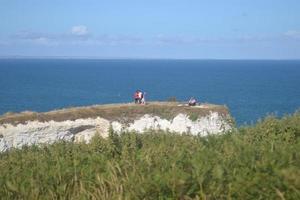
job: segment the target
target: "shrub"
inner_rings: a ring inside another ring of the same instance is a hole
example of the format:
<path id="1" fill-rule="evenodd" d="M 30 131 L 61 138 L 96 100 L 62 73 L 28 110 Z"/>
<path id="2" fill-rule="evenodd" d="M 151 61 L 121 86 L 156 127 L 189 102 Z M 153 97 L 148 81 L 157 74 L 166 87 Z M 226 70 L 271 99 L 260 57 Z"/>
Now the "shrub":
<path id="1" fill-rule="evenodd" d="M 160 131 L 149 131 L 144 134 L 138 134 L 134 132 L 125 132 L 118 135 L 111 130 L 108 138 L 95 137 L 90 144 L 61 142 L 51 145 L 26 147 L 21 150 L 16 149 L 0 154 L 0 195 L 2 199 L 300 199 L 300 113 L 296 114 L 279 119 L 272 117 L 268 117 L 252 127 L 244 127 L 229 133 L 204 137 L 178 134 Z"/>

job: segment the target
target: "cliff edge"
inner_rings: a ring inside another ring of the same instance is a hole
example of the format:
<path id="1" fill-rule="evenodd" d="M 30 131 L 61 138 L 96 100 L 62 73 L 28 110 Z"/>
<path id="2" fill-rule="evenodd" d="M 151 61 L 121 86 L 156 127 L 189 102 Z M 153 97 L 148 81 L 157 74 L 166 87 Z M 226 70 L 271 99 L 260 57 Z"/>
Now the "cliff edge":
<path id="1" fill-rule="evenodd" d="M 20 148 L 25 145 L 29 145 L 46 143 L 50 144 L 59 140 L 79 142 L 89 142 L 94 135 L 98 134 L 103 137 L 107 137 L 110 128 L 119 133 L 123 131 L 135 131 L 141 133 L 149 129 L 158 130 L 163 130 L 180 133 L 186 133 L 196 135 L 198 134 L 204 136 L 208 134 L 216 134 L 225 132 L 232 128 L 232 121 L 228 109 L 224 106 L 209 104 L 203 104 L 191 107 L 179 103 L 163 102 L 151 102 L 146 105 L 138 105 L 130 103 L 126 104 L 117 104 L 99 105 L 84 107 L 70 108 L 42 113 L 30 112 L 25 112 L 14 114 L 6 114 L 0 117 L 0 153 L 11 148 Z"/>

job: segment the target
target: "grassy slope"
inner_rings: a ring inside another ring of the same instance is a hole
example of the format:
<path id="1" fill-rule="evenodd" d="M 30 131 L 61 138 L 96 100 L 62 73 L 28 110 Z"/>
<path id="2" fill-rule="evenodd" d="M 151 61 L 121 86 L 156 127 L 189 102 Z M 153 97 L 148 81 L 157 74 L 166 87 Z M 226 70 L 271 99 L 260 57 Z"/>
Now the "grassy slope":
<path id="1" fill-rule="evenodd" d="M 0 117 L 0 124 L 10 123 L 14 124 L 23 123 L 27 121 L 31 121 L 35 120 L 40 121 L 48 121 L 52 120 L 56 121 L 73 120 L 80 118 L 89 118 L 102 117 L 109 120 L 117 120 L 123 122 L 130 122 L 133 120 L 146 114 L 153 114 L 168 119 L 175 117 L 178 113 L 185 113 L 193 116 L 203 116 L 209 114 L 210 111 L 217 112 L 223 115 L 229 114 L 228 109 L 223 106 L 208 104 L 204 104 L 202 108 L 194 107 L 182 106 L 178 106 L 178 103 L 164 102 L 151 102 L 146 105 L 138 105 L 130 103 L 126 104 L 118 104 L 98 105 L 86 107 L 81 107 L 71 108 L 47 112 L 43 113 L 29 112 L 25 112 L 17 114 L 12 113 L 12 114 L 9 113 Z"/>
<path id="2" fill-rule="evenodd" d="M 119 136 L 111 132 L 109 139 L 95 138 L 91 144 L 59 143 L 41 148 L 35 147 L 29 147 L 22 150 L 14 150 L 0 155 L 0 197 L 4 199 L 140 199 L 300 199 L 300 113 L 280 119 L 269 117 L 252 127 L 241 128 L 234 132 L 216 136 L 202 137 L 186 135 L 178 135 L 165 132 L 150 132 L 146 134 L 124 133 Z"/>

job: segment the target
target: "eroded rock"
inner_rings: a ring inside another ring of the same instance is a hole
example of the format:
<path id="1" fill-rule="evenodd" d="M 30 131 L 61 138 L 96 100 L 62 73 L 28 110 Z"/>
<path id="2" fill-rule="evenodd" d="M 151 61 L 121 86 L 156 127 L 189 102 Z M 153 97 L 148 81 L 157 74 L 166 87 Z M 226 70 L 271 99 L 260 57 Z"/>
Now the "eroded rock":
<path id="1" fill-rule="evenodd" d="M 0 125 L 0 145 L 0 153 L 11 148 L 20 148 L 25 145 L 42 144 L 46 143 L 50 144 L 60 140 L 89 143 L 96 134 L 107 138 L 110 126 L 115 131 L 119 133 L 122 131 L 135 131 L 141 133 L 148 129 L 159 130 L 168 130 L 172 132 L 183 133 L 189 133 L 195 135 L 199 134 L 203 136 L 210 134 L 217 134 L 231 129 L 231 126 L 224 116 L 220 115 L 216 112 L 211 112 L 211 113 L 196 120 L 191 120 L 187 114 L 179 114 L 172 119 L 167 120 L 160 117 L 147 114 L 139 118 L 128 124 L 123 124 L 117 121 L 111 121 L 98 117 L 94 119 L 90 118 L 71 121 L 70 120 L 58 122 L 53 121 L 45 122 L 30 121 L 25 124 L 20 124 L 16 125 L 6 124 Z"/>

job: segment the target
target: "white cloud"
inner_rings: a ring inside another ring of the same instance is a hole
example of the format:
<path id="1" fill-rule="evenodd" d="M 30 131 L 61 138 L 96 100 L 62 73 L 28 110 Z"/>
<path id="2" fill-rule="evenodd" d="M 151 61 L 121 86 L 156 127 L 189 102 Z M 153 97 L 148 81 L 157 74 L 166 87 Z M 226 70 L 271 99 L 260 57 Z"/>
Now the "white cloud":
<path id="1" fill-rule="evenodd" d="M 37 45 L 46 45 L 50 46 L 59 45 L 108 45 L 112 46 L 121 45 L 141 45 L 145 40 L 145 38 L 129 35 L 105 35 L 107 34 L 99 35 L 91 35 L 88 30 L 85 26 L 75 26 L 71 28 L 71 32 L 63 33 L 45 33 L 41 32 L 23 31 L 18 32 L 10 36 L 11 41 L 18 43 L 29 43 Z M 2 45 L 3 41 L 2 43 L 0 39 L 0 45 Z"/>
<path id="2" fill-rule="evenodd" d="M 71 33 L 75 35 L 82 36 L 86 35 L 90 32 L 88 32 L 88 28 L 86 26 L 82 25 L 77 25 L 79 26 L 73 26 L 71 30 Z"/>
<path id="3" fill-rule="evenodd" d="M 38 37 L 40 38 L 36 38 L 34 41 L 38 44 L 43 44 L 44 45 L 49 43 L 48 39 L 44 37 Z"/>
<path id="4" fill-rule="evenodd" d="M 191 45 L 216 44 L 228 44 L 262 42 L 266 42 L 277 41 L 289 38 L 296 40 L 300 39 L 300 31 L 289 31 L 285 33 L 277 36 L 252 35 L 248 35 L 233 37 L 204 37 L 188 35 L 166 35 L 160 34 L 156 36 L 150 37 L 142 37 L 131 35 L 117 35 L 105 34 L 99 35 L 91 34 L 86 26 L 80 25 L 71 27 L 70 32 L 58 33 L 23 31 L 18 32 L 12 35 L 10 41 L 17 43 L 31 43 L 37 45 L 57 46 L 58 45 L 76 45 L 103 46 L 107 45 L 111 46 L 124 45 L 159 45 L 157 46 L 166 45 Z M 0 46 L 4 43 L 0 41 Z"/>
<path id="5" fill-rule="evenodd" d="M 11 35 L 11 39 L 13 39 L 13 42 L 16 43 L 29 43 L 39 45 L 54 46 L 59 44 L 59 42 L 58 38 L 61 37 L 55 34 L 43 33 L 27 31 L 20 31 L 15 34 Z"/>
<path id="6" fill-rule="evenodd" d="M 40 37 L 32 40 L 35 44 L 41 45 L 52 46 L 56 46 L 60 44 L 56 41 L 45 37 Z"/>
<path id="7" fill-rule="evenodd" d="M 293 38 L 300 39 L 300 31 L 294 30 L 289 30 L 291 31 L 286 31 L 288 32 L 284 33 L 285 36 Z"/>

